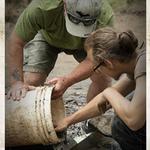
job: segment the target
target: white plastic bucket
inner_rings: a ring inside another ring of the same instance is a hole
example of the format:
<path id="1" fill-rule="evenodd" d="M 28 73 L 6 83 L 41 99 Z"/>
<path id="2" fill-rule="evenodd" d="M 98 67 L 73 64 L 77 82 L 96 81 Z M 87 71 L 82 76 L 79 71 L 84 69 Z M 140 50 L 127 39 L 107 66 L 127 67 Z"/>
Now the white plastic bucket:
<path id="1" fill-rule="evenodd" d="M 6 139 L 6 146 L 8 147 L 26 145 L 42 144 L 46 145 L 47 144 L 54 143 L 54 144 L 59 142 L 63 139 L 58 138 L 56 133 L 54 129 L 53 122 L 57 123 L 57 122 L 65 116 L 64 106 L 62 98 L 55 100 L 51 101 L 51 96 L 53 87 L 43 86 L 45 87 L 39 87 L 32 91 L 29 91 L 25 97 L 19 101 L 7 100 L 6 98 L 6 135 L 5 133 Z"/>

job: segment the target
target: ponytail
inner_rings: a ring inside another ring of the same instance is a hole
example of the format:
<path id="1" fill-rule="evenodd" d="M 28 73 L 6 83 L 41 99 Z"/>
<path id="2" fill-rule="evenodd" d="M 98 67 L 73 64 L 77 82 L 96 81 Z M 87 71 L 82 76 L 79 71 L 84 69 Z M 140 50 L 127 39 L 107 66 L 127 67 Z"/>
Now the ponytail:
<path id="1" fill-rule="evenodd" d="M 124 32 L 119 33 L 119 34 L 111 28 L 106 27 L 97 30 L 94 32 L 86 39 L 85 44 L 85 49 L 88 51 L 89 48 L 92 48 L 93 52 L 93 57 L 95 61 L 100 61 L 100 59 L 104 59 L 113 58 L 117 59 L 120 61 L 129 61 L 134 54 L 138 45 L 138 40 L 132 31 L 129 30 Z"/>
<path id="2" fill-rule="evenodd" d="M 133 32 L 129 30 L 128 31 L 120 33 L 118 37 L 118 39 L 119 49 L 122 54 L 126 56 L 131 56 L 135 51 L 138 45 L 138 41 Z"/>

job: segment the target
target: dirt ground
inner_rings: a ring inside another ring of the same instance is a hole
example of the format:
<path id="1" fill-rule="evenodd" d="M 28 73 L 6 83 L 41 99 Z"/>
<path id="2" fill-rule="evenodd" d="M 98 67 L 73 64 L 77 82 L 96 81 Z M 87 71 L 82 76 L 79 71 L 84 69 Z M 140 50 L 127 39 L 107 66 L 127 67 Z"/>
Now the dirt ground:
<path id="1" fill-rule="evenodd" d="M 124 31 L 128 29 L 130 29 L 134 31 L 137 36 L 139 40 L 139 45 L 144 41 L 145 41 L 146 32 L 145 25 L 146 27 L 145 7 L 145 1 L 138 1 L 138 3 L 134 2 L 134 3 L 125 6 L 121 9 L 116 8 L 115 15 L 115 28 L 120 31 Z M 86 96 L 88 89 L 89 86 L 91 82 L 88 78 L 87 80 L 83 81 L 72 86 L 66 91 L 63 97 L 65 104 L 66 109 L 66 113 L 67 115 L 73 113 L 86 103 Z M 58 76 L 62 76 L 68 73 L 74 69 L 78 64 L 74 59 L 72 56 L 67 55 L 63 53 L 62 52 L 59 56 L 54 69 L 49 76 L 51 78 Z M 101 123 L 98 124 L 99 128 L 106 133 L 111 133 L 110 127 L 111 117 L 113 115 L 112 111 L 109 111 L 102 119 Z M 74 137 L 78 135 L 82 135 L 85 134 L 81 127 L 84 123 L 78 123 L 78 124 L 71 126 L 68 130 L 68 132 L 69 136 Z M 7 15 L 6 20 L 6 38 L 7 38 L 11 31 L 14 25 L 15 21 L 11 19 L 9 15 Z M 16 17 L 21 11 L 17 8 L 18 12 L 13 12 L 13 14 L 17 13 Z M 11 7 L 10 4 L 9 7 Z"/>

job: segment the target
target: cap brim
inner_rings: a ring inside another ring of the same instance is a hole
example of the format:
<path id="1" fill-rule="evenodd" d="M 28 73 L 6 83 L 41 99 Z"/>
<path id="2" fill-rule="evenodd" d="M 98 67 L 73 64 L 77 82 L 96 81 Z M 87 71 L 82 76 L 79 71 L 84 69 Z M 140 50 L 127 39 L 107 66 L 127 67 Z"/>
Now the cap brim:
<path id="1" fill-rule="evenodd" d="M 75 24 L 70 21 L 67 15 L 65 15 L 66 24 L 66 28 L 68 32 L 72 35 L 79 37 L 84 37 L 84 38 L 88 37 L 88 35 L 96 29 L 96 23 L 95 23 L 90 26 L 84 26 L 84 24 L 83 23 Z"/>

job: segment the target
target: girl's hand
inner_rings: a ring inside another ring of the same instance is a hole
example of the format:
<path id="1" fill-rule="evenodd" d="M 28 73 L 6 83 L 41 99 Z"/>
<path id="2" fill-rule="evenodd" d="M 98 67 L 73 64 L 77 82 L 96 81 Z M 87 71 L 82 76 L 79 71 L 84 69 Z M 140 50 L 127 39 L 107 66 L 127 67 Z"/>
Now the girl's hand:
<path id="1" fill-rule="evenodd" d="M 67 117 L 61 120 L 56 124 L 54 124 L 55 130 L 56 132 L 60 132 L 66 130 L 69 126 L 70 124 L 69 117 Z"/>

